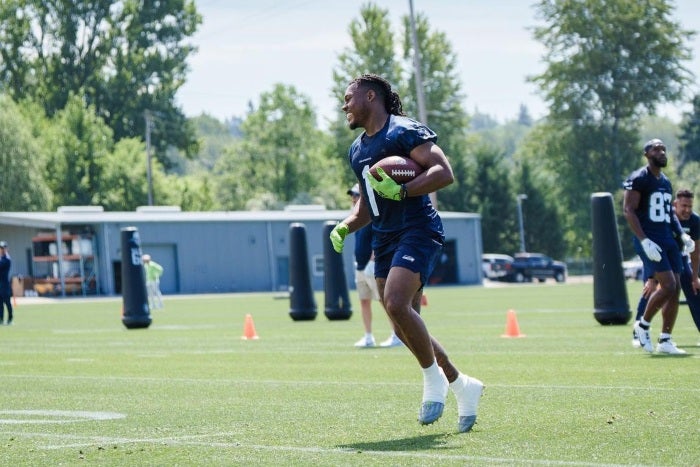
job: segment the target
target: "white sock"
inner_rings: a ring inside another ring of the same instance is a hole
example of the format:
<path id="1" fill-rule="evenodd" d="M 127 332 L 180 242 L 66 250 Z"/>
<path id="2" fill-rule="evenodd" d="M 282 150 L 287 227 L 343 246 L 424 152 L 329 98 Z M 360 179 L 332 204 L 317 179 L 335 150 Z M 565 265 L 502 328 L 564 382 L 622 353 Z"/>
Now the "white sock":
<path id="1" fill-rule="evenodd" d="M 462 416 L 466 415 L 465 410 L 466 410 L 464 397 L 463 396 L 464 389 L 466 385 L 468 377 L 465 375 L 460 373 L 458 377 L 450 385 L 451 389 L 455 395 L 457 403 L 458 409 L 458 415 Z"/>
<path id="2" fill-rule="evenodd" d="M 672 334 L 666 333 L 660 333 L 659 337 L 659 341 L 663 340 L 668 338 L 670 341 L 671 335 Z"/>
<path id="3" fill-rule="evenodd" d="M 646 321 L 642 316 L 639 321 L 640 324 L 647 328 L 649 327 L 651 323 Z"/>
<path id="4" fill-rule="evenodd" d="M 444 403 L 445 401 L 445 379 L 444 375 L 435 361 L 430 367 L 422 369 L 424 377 L 423 402 L 430 401 Z"/>
<path id="5" fill-rule="evenodd" d="M 479 397 L 469 399 L 466 389 L 469 378 L 468 376 L 460 373 L 457 379 L 450 384 L 450 387 L 454 393 L 456 398 L 459 416 L 466 416 L 475 415 L 477 406 L 479 402 Z M 472 384 L 476 384 L 479 380 L 474 380 Z"/>

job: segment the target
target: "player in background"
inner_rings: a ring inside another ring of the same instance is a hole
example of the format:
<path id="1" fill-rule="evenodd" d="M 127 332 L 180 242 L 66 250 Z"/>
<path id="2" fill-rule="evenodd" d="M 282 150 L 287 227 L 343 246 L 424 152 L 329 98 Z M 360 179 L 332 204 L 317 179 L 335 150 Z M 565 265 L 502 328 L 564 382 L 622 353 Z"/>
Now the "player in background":
<path id="1" fill-rule="evenodd" d="M 355 282 L 360 303 L 363 325 L 365 333 L 363 337 L 355 343 L 355 347 L 362 348 L 374 347 L 376 343 L 372 331 L 372 300 L 380 301 L 379 294 L 374 273 L 375 267 L 371 244 L 372 240 L 372 225 L 366 225 L 355 232 L 355 246 L 354 250 L 355 266 Z M 391 335 L 379 345 L 382 347 L 393 347 L 404 345 L 392 330 Z M 358 183 L 346 191 L 351 198 L 352 207 L 358 202 L 361 195 Z"/>
<path id="2" fill-rule="evenodd" d="M 153 260 L 149 254 L 143 254 L 142 259 L 145 272 L 147 293 L 150 307 L 154 309 L 159 309 L 163 308 L 163 302 L 160 287 L 160 279 L 165 269 L 159 264 Z"/>
<path id="3" fill-rule="evenodd" d="M 694 196 L 693 192 L 687 189 L 680 189 L 675 193 L 674 208 L 682 229 L 695 242 L 695 246 L 690 253 L 683 251 L 683 269 L 680 275 L 681 287 L 692 317 L 698 331 L 700 332 L 700 279 L 698 275 L 700 267 L 700 216 L 693 211 L 693 202 Z M 643 314 L 650 294 L 659 285 L 653 277 L 649 277 L 645 269 L 644 277 L 645 281 L 641 297 L 638 304 L 635 322 L 639 320 Z M 633 347 L 640 347 L 639 339 L 633 330 Z"/>
<path id="4" fill-rule="evenodd" d="M 418 420 L 423 425 L 434 423 L 442 414 L 449 387 L 457 398 L 459 432 L 469 432 L 476 421 L 478 404 L 483 390 L 483 382 L 462 373 L 455 367 L 438 341 L 432 337 L 419 313 L 423 289 L 442 251 L 444 236 L 442 221 L 427 195 L 452 183 L 454 178 L 451 167 L 441 148 L 436 144 L 437 136 L 428 127 L 403 115 L 401 99 L 384 78 L 376 75 L 362 75 L 351 82 L 345 91 L 343 107 L 350 129 L 363 128 L 364 132 L 351 145 L 348 156 L 349 162 L 360 184 L 362 196 L 349 215 L 333 229 L 330 236 L 335 250 L 341 252 L 346 235 L 357 230 L 371 222 L 373 230 L 373 248 L 375 256 L 375 275 L 383 305 L 399 337 L 416 358 L 423 373 L 423 394 Z M 410 182 L 399 185 L 380 170 L 381 182 L 368 174 L 370 166 L 390 155 L 409 156 L 426 170 Z"/>
<path id="5" fill-rule="evenodd" d="M 8 312 L 7 325 L 12 325 L 13 319 L 12 293 L 10 273 L 12 261 L 9 254 L 7 241 L 0 241 L 0 326 L 3 322 L 4 308 L 6 307 Z"/>
<path id="6" fill-rule="evenodd" d="M 642 348 L 649 353 L 654 351 L 649 334 L 651 321 L 658 311 L 662 309 L 662 327 L 657 346 L 658 353 L 681 354 L 685 352 L 674 344 L 671 337 L 678 311 L 680 284 L 680 273 L 682 266 L 681 252 L 675 239 L 672 225 L 677 225 L 672 207 L 673 193 L 671 183 L 662 171 L 668 162 L 665 144 L 659 139 L 653 139 L 644 144 L 644 154 L 648 161 L 648 165 L 633 172 L 624 182 L 623 213 L 634 235 L 634 246 L 649 273 L 658 281 L 659 287 L 651 293 L 642 317 L 635 323 L 634 328 Z M 694 246 L 694 242 L 686 233 L 677 232 L 684 246 L 689 249 Z"/>

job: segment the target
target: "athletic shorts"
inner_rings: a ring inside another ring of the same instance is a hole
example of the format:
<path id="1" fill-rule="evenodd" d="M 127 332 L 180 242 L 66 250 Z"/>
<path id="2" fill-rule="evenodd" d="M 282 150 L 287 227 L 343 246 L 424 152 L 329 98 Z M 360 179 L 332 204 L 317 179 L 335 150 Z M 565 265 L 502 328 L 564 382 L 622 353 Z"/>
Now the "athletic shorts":
<path id="1" fill-rule="evenodd" d="M 656 262 L 649 259 L 645 253 L 638 238 L 634 237 L 634 248 L 642 260 L 644 266 L 643 273 L 645 280 L 653 276 L 658 272 L 663 272 L 671 270 L 675 273 L 680 274 L 683 269 L 683 261 L 681 253 L 675 240 L 671 238 L 665 241 L 656 242 L 662 250 L 661 255 L 661 261 Z"/>
<path id="2" fill-rule="evenodd" d="M 370 299 L 375 300 L 379 300 L 379 296 L 378 289 L 374 275 L 374 262 L 370 261 L 364 270 L 355 270 L 355 282 L 359 298 L 362 300 Z"/>
<path id="3" fill-rule="evenodd" d="M 375 277 L 384 278 L 388 277 L 389 270 L 393 267 L 402 267 L 420 275 L 420 281 L 422 285 L 426 284 L 442 252 L 444 240 L 432 232 L 418 229 L 411 229 L 393 236 L 384 238 L 380 235 L 375 234 L 375 243 L 374 247 L 375 259 Z"/>

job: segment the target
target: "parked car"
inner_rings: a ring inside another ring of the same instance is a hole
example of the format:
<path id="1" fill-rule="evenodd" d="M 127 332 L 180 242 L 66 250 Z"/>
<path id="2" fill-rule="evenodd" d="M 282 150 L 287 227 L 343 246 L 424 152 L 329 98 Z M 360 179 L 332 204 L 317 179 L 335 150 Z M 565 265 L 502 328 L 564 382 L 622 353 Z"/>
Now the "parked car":
<path id="1" fill-rule="evenodd" d="M 567 267 L 565 263 L 555 260 L 541 253 L 515 253 L 512 266 L 511 280 L 515 282 L 530 282 L 535 279 L 543 283 L 548 278 L 552 278 L 557 282 L 565 282 L 567 274 Z"/>
<path id="2" fill-rule="evenodd" d="M 642 280 L 643 276 L 643 263 L 638 255 L 626 261 L 623 261 L 622 265 L 624 273 L 624 277 L 627 279 Z"/>
<path id="3" fill-rule="evenodd" d="M 482 254 L 482 268 L 484 277 L 493 280 L 508 280 L 512 272 L 513 257 L 505 254 Z"/>

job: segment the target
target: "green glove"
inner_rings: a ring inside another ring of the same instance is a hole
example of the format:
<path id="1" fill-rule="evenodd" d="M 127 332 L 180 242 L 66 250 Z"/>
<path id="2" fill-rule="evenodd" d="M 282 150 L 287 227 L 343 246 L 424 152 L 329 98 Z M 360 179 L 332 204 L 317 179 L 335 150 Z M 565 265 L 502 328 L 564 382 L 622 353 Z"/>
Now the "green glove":
<path id="1" fill-rule="evenodd" d="M 337 253 L 341 253 L 344 245 L 344 240 L 346 236 L 349 232 L 349 228 L 347 224 L 341 222 L 334 227 L 330 234 L 330 239 L 334 249 Z"/>
<path id="2" fill-rule="evenodd" d="M 370 175 L 367 177 L 373 189 L 383 197 L 392 200 L 399 201 L 402 199 L 401 194 L 401 185 L 397 184 L 394 180 L 390 178 L 382 168 L 378 166 L 377 171 L 378 175 L 382 178 L 381 181 L 377 181 L 374 176 Z"/>

